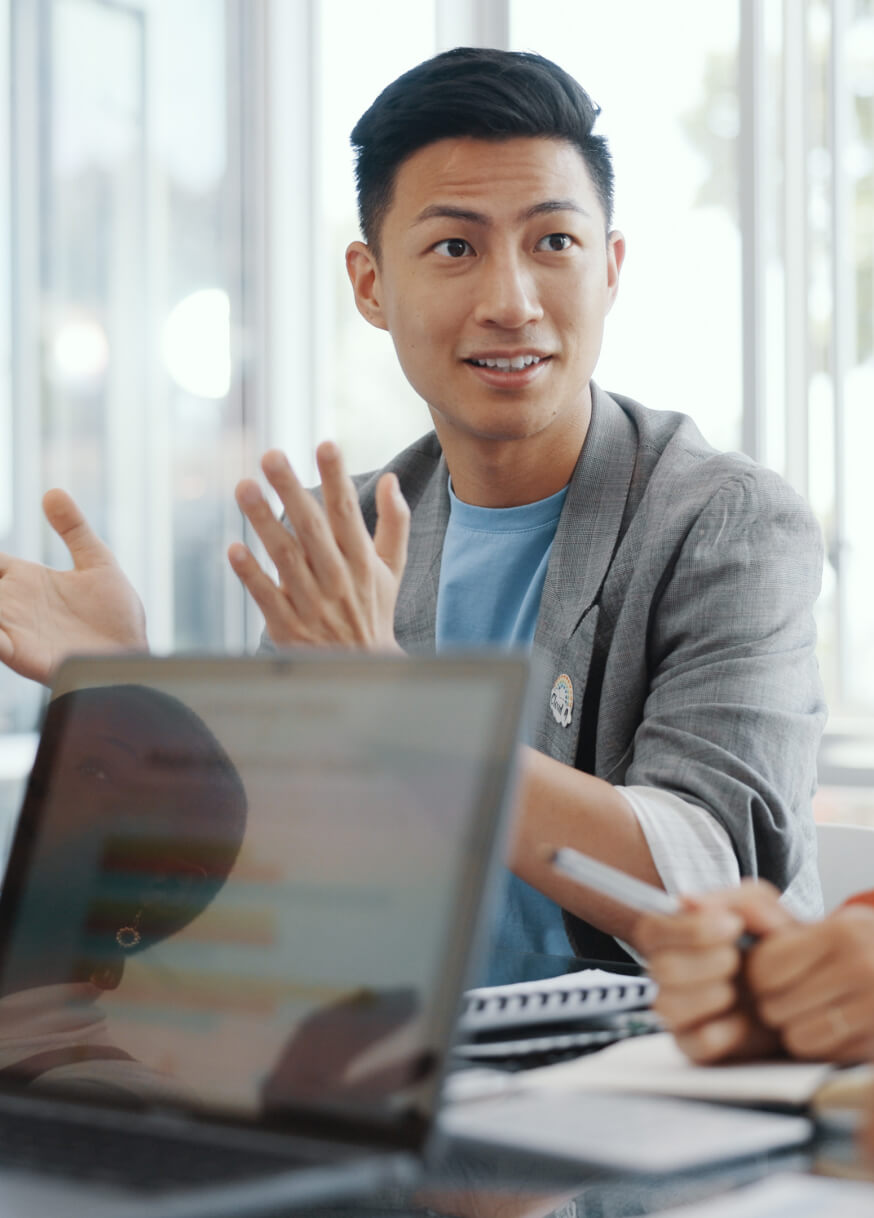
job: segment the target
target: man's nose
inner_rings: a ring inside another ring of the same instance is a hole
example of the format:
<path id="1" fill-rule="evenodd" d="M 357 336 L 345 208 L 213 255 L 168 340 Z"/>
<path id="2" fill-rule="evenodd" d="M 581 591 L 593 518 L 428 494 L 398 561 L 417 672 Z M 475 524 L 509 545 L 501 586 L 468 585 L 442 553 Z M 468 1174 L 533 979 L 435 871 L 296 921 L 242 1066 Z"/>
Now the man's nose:
<path id="1" fill-rule="evenodd" d="M 518 258 L 504 257 L 485 260 L 480 273 L 479 292 L 475 312 L 475 320 L 482 325 L 506 329 L 518 329 L 541 318 L 543 314 L 534 277 Z"/>

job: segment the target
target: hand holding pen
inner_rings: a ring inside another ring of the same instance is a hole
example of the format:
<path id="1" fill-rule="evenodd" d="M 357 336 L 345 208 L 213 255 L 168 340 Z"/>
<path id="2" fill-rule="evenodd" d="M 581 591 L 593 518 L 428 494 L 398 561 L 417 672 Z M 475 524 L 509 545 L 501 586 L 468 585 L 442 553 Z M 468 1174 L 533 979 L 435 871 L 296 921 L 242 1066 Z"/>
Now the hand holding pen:
<path id="1" fill-rule="evenodd" d="M 552 863 L 565 875 L 641 913 L 634 930 L 634 945 L 646 958 L 649 972 L 660 986 L 655 1008 L 673 1031 L 682 1050 L 698 1063 L 779 1053 L 779 1036 L 758 1018 L 745 978 L 752 945 L 758 937 L 795 922 L 778 903 L 778 893 L 770 884 L 746 882 L 722 893 L 676 897 L 575 851 L 564 849 L 554 852 Z"/>
<path id="2" fill-rule="evenodd" d="M 647 957 L 650 973 L 660 986 L 655 1008 L 674 1032 L 679 1046 L 695 1061 L 705 1063 L 743 1057 L 790 1055 L 804 1059 L 850 1063 L 874 1060 L 874 894 L 862 895 L 818 921 L 799 921 L 787 912 L 772 884 L 749 880 L 729 889 L 700 896 L 676 898 L 570 849 L 552 853 L 553 865 L 572 878 L 640 911 L 633 942 Z M 867 1137 L 874 1152 L 874 1099 L 872 1095 L 872 1117 Z"/>

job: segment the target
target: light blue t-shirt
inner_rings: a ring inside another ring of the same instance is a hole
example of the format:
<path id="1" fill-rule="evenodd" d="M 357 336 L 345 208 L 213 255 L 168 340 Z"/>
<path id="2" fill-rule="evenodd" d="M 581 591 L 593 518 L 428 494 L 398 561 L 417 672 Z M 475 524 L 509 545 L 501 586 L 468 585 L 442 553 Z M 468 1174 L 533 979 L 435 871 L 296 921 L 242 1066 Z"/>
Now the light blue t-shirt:
<path id="1" fill-rule="evenodd" d="M 436 610 L 436 650 L 484 646 L 530 648 L 533 642 L 550 553 L 567 488 L 543 500 L 516 507 L 491 509 L 468 504 L 456 498 L 450 486 L 450 515 L 443 546 Z M 565 972 L 570 951 L 559 908 L 555 903 L 507 870 L 504 876 L 504 889 L 492 931 L 483 984 L 496 984 L 511 980 L 533 979 Z"/>

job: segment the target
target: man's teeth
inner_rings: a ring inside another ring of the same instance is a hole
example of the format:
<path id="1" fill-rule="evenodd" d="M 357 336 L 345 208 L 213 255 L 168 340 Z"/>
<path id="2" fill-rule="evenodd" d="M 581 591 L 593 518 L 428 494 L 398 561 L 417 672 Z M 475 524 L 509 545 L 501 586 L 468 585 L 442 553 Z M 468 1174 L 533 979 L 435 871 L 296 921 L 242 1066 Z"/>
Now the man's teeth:
<path id="1" fill-rule="evenodd" d="M 520 370 L 524 368 L 541 362 L 541 358 L 534 355 L 524 355 L 511 358 L 497 358 L 473 359 L 471 362 L 478 366 L 506 370 Z"/>

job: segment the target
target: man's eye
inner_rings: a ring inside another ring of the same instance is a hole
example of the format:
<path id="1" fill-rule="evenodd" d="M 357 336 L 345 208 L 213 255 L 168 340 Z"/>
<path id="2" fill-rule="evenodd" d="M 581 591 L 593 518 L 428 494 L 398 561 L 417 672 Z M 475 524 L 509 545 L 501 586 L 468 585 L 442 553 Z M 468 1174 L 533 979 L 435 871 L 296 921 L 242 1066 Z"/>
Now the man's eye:
<path id="1" fill-rule="evenodd" d="M 448 239 L 437 243 L 434 248 L 435 252 L 443 256 L 455 259 L 461 258 L 473 253 L 472 248 L 468 242 L 462 239 Z"/>
<path id="2" fill-rule="evenodd" d="M 552 233 L 542 238 L 537 244 L 537 249 L 553 252 L 560 252 L 569 248 L 572 244 L 572 239 L 568 234 L 560 233 Z"/>

